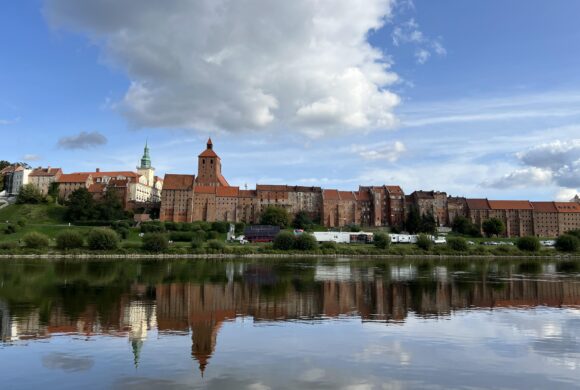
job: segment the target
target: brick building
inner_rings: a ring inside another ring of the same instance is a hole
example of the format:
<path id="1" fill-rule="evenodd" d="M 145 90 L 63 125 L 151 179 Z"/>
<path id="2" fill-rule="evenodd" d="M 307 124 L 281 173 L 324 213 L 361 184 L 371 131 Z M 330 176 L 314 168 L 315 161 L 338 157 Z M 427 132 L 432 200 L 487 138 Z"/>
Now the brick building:
<path id="1" fill-rule="evenodd" d="M 433 215 L 438 226 L 449 226 L 448 203 L 447 195 L 445 192 L 435 191 L 414 191 L 407 199 L 407 204 L 416 208 L 420 215 L 424 215 L 429 214 Z"/>
<path id="2" fill-rule="evenodd" d="M 49 167 L 45 168 L 38 167 L 31 172 L 28 176 L 28 182 L 36 187 L 43 195 L 47 195 L 50 188 L 51 184 L 57 182 L 63 172 L 60 168 L 53 168 Z"/>

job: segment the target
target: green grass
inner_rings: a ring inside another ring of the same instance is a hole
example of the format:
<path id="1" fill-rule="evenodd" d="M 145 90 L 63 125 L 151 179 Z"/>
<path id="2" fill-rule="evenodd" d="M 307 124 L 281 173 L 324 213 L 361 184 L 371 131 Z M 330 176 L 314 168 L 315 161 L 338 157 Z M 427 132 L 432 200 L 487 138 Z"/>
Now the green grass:
<path id="1" fill-rule="evenodd" d="M 5 224 L 5 222 L 15 223 L 20 220 L 24 221 L 29 225 L 42 225 L 46 224 L 53 225 L 60 225 L 64 224 L 63 216 L 64 218 L 65 207 L 55 204 L 40 204 L 36 205 L 24 204 L 22 205 L 10 205 L 0 210 L 0 223 Z"/>

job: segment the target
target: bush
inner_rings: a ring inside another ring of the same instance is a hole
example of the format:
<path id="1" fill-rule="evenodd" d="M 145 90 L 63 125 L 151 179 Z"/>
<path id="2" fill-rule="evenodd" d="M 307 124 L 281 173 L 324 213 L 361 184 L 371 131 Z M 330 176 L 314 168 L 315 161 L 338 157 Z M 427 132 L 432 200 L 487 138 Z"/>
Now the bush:
<path id="1" fill-rule="evenodd" d="M 335 242 L 331 241 L 327 241 L 322 243 L 321 242 L 320 248 L 324 251 L 336 251 L 338 248 L 337 244 Z"/>
<path id="2" fill-rule="evenodd" d="M 243 222 L 239 222 L 235 224 L 235 233 L 236 235 L 240 235 L 244 233 L 245 228 L 246 224 Z"/>
<path id="3" fill-rule="evenodd" d="M 354 224 L 350 224 L 345 227 L 351 232 L 359 232 L 361 231 L 361 227 L 358 225 Z"/>
<path id="4" fill-rule="evenodd" d="M 178 242 L 188 242 L 192 241 L 194 235 L 193 232 L 181 231 L 175 231 L 170 233 L 169 238 L 171 241 Z"/>
<path id="5" fill-rule="evenodd" d="M 196 230 L 192 232 L 192 240 L 197 240 L 201 242 L 204 242 L 207 238 L 207 233 L 203 230 Z"/>
<path id="6" fill-rule="evenodd" d="M 27 248 L 36 249 L 46 248 L 49 244 L 49 240 L 47 236 L 43 234 L 35 232 L 31 232 L 26 234 L 23 238 L 24 243 Z"/>
<path id="7" fill-rule="evenodd" d="M 177 225 L 175 222 L 167 221 L 168 222 L 164 222 L 164 226 L 167 231 L 174 231 L 178 229 L 176 229 Z"/>
<path id="8" fill-rule="evenodd" d="M 485 233 L 487 237 L 496 236 L 498 236 L 502 234 L 506 229 L 505 225 L 503 221 L 497 218 L 490 218 L 482 223 L 482 229 Z"/>
<path id="9" fill-rule="evenodd" d="M 116 232 L 108 228 L 99 228 L 91 230 L 88 236 L 88 245 L 91 250 L 112 250 L 117 248 L 119 243 L 119 238 Z"/>
<path id="10" fill-rule="evenodd" d="M 157 252 L 155 253 L 161 252 L 167 250 L 169 245 L 168 240 L 165 234 L 159 233 L 148 233 L 143 236 L 142 245 L 142 249 L 149 252 Z"/>
<path id="11" fill-rule="evenodd" d="M 318 244 L 314 236 L 313 235 L 304 233 L 299 236 L 295 238 L 294 245 L 295 248 L 299 250 L 314 250 L 317 248 Z"/>
<path id="12" fill-rule="evenodd" d="M 579 239 L 573 235 L 568 234 L 564 234 L 556 239 L 556 243 L 555 246 L 557 250 L 565 252 L 573 252 L 578 250 L 580 246 L 580 239 Z"/>
<path id="13" fill-rule="evenodd" d="M 199 238 L 199 237 L 194 236 L 194 237 L 191 242 L 191 248 L 194 249 L 194 250 L 203 248 L 204 244 L 204 240 Z"/>
<path id="14" fill-rule="evenodd" d="M 79 233 L 75 231 L 63 231 L 57 235 L 56 240 L 56 244 L 57 248 L 63 250 L 81 248 L 84 244 L 84 240 L 83 236 Z"/>
<path id="15" fill-rule="evenodd" d="M 45 202 L 45 197 L 35 185 L 31 184 L 26 184 L 22 186 L 17 197 L 17 204 L 37 204 Z"/>
<path id="16" fill-rule="evenodd" d="M 387 234 L 379 232 L 380 233 L 375 233 L 373 236 L 373 242 L 375 247 L 379 249 L 387 249 L 391 243 L 390 236 Z"/>
<path id="17" fill-rule="evenodd" d="M 18 229 L 17 229 L 16 225 L 10 224 L 9 224 L 4 227 L 4 234 L 8 234 L 7 235 L 16 233 Z"/>
<path id="18" fill-rule="evenodd" d="M 273 206 L 268 206 L 261 215 L 260 224 L 265 225 L 279 226 L 282 229 L 284 229 L 290 225 L 290 217 L 288 212 L 285 208 Z"/>
<path id="19" fill-rule="evenodd" d="M 295 238 L 293 234 L 289 232 L 285 231 L 281 231 L 283 232 L 278 233 L 274 239 L 273 244 L 273 248 L 277 250 L 289 250 L 293 248 L 295 243 Z"/>
<path id="20" fill-rule="evenodd" d="M 226 222 L 213 222 L 211 226 L 212 226 L 212 230 L 216 231 L 216 232 L 224 234 L 228 232 L 230 223 Z"/>
<path id="21" fill-rule="evenodd" d="M 17 221 L 17 225 L 20 227 L 25 227 L 26 225 L 26 221 L 22 219 L 21 219 Z"/>
<path id="22" fill-rule="evenodd" d="M 516 244 L 518 248 L 519 249 L 523 251 L 534 252 L 536 252 L 540 250 L 541 246 L 539 239 L 537 237 L 529 236 L 527 237 L 522 237 L 517 240 Z"/>
<path id="23" fill-rule="evenodd" d="M 580 229 L 576 229 L 574 230 L 568 231 L 565 233 L 576 237 L 579 239 L 580 239 Z"/>
<path id="24" fill-rule="evenodd" d="M 121 239 L 125 240 L 129 237 L 130 231 L 128 228 L 119 228 L 115 230 L 121 238 Z"/>
<path id="25" fill-rule="evenodd" d="M 431 238 L 424 234 L 420 234 L 417 239 L 416 245 L 421 249 L 425 250 L 426 251 L 430 250 L 433 246 L 434 245 L 432 240 L 431 239 Z"/>
<path id="26" fill-rule="evenodd" d="M 165 225 L 155 222 L 142 223 L 140 229 L 142 233 L 148 233 L 161 232 L 159 233 L 165 232 Z"/>
<path id="27" fill-rule="evenodd" d="M 216 231 L 212 230 L 208 232 L 207 233 L 207 239 L 210 240 L 214 240 L 219 238 L 219 233 Z"/>
<path id="28" fill-rule="evenodd" d="M 447 239 L 447 246 L 451 249 L 455 251 L 460 251 L 464 252 L 468 250 L 468 246 L 467 242 L 464 238 L 458 237 L 451 237 Z"/>
<path id="29" fill-rule="evenodd" d="M 15 242 L 0 242 L 0 250 L 13 250 L 17 248 L 18 248 L 18 244 Z"/>
<path id="30" fill-rule="evenodd" d="M 207 244 L 208 248 L 217 251 L 223 251 L 225 248 L 225 243 L 221 241 L 217 240 L 213 239 L 215 240 L 209 240 Z"/>
<path id="31" fill-rule="evenodd" d="M 307 212 L 303 211 L 299 211 L 295 216 L 292 223 L 292 226 L 297 229 L 305 229 L 310 228 L 313 223 L 312 219 L 310 217 Z"/>

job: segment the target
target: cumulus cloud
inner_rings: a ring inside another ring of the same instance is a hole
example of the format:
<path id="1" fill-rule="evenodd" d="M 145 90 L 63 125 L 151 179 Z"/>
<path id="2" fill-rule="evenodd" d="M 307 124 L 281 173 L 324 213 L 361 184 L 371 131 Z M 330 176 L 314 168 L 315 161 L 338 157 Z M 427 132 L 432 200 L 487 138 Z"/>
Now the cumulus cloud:
<path id="1" fill-rule="evenodd" d="M 352 151 L 357 154 L 361 157 L 366 160 L 385 160 L 391 162 L 396 162 L 407 150 L 404 144 L 399 141 L 392 143 L 388 143 L 376 144 L 371 146 L 361 145 L 352 145 Z"/>
<path id="2" fill-rule="evenodd" d="M 193 1 L 173 0 L 111 1 L 46 0 L 46 14 L 52 25 L 85 33 L 103 49 L 108 62 L 126 71 L 132 83 L 123 99 L 115 105 L 133 124 L 140 127 L 165 127 L 232 131 L 244 129 L 297 129 L 313 137 L 361 129 L 383 129 L 393 127 L 397 121 L 392 111 L 401 99 L 386 88 L 398 80 L 386 56 L 367 42 L 368 32 L 381 28 L 392 13 L 394 0 L 361 0 L 354 6 L 350 0 L 298 0 L 283 2 L 264 0 L 203 0 Z"/>
<path id="3" fill-rule="evenodd" d="M 108 139 L 102 134 L 96 131 L 90 132 L 85 132 L 83 131 L 76 135 L 71 136 L 63 137 L 58 140 L 58 147 L 65 149 L 86 149 L 106 144 Z"/>
<path id="4" fill-rule="evenodd" d="M 528 168 L 518 169 L 498 179 L 484 183 L 486 186 L 499 189 L 506 188 L 525 188 L 550 184 L 552 180 L 552 172 L 541 168 L 533 167 Z"/>

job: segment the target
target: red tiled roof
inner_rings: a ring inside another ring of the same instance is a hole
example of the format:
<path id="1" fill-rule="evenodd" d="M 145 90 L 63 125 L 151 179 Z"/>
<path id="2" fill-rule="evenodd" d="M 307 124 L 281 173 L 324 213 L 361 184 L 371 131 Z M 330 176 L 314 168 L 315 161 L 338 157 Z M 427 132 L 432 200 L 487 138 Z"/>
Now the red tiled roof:
<path id="1" fill-rule="evenodd" d="M 326 189 L 324 190 L 323 191 L 323 198 L 327 200 L 340 200 L 339 191 L 337 190 Z"/>
<path id="2" fill-rule="evenodd" d="M 339 194 L 340 200 L 344 200 L 355 201 L 356 199 L 355 193 L 351 191 L 339 191 Z"/>
<path id="3" fill-rule="evenodd" d="M 560 213 L 580 213 L 580 204 L 579 204 L 575 202 L 554 202 L 555 206 Z"/>
<path id="4" fill-rule="evenodd" d="M 257 184 L 256 186 L 256 190 L 259 191 L 288 191 L 288 186 L 286 185 L 263 185 Z"/>
<path id="5" fill-rule="evenodd" d="M 218 177 L 218 181 L 221 185 L 226 187 L 230 185 L 229 184 L 225 178 L 220 174 Z"/>
<path id="6" fill-rule="evenodd" d="M 256 191 L 254 190 L 239 190 L 239 197 L 248 198 L 255 198 L 257 195 Z"/>
<path id="7" fill-rule="evenodd" d="M 311 186 L 310 187 L 306 186 L 286 186 L 288 190 L 288 191 L 297 192 L 306 192 L 315 193 L 313 192 L 319 193 L 322 191 L 321 187 L 317 187 Z"/>
<path id="8" fill-rule="evenodd" d="M 558 211 L 554 203 L 555 202 L 529 202 L 531 203 L 534 210 L 534 211 L 541 212 L 556 212 Z"/>
<path id="9" fill-rule="evenodd" d="M 491 209 L 491 208 L 487 199 L 466 199 L 466 201 L 467 205 L 470 210 L 487 210 Z"/>
<path id="10" fill-rule="evenodd" d="M 86 182 L 91 175 L 90 173 L 74 173 L 70 174 L 62 174 L 58 180 L 58 183 L 82 183 Z"/>
<path id="11" fill-rule="evenodd" d="M 525 200 L 488 200 L 491 209 L 496 210 L 532 210 L 533 208 L 529 201 Z"/>
<path id="12" fill-rule="evenodd" d="M 61 174 L 62 172 L 63 171 L 59 168 L 37 168 L 32 171 L 29 175 L 29 177 L 51 176 L 54 176 L 60 172 Z"/>
<path id="13" fill-rule="evenodd" d="M 194 188 L 195 193 L 200 194 L 215 194 L 216 192 L 216 186 L 212 186 L 196 185 Z"/>
<path id="14" fill-rule="evenodd" d="M 166 174 L 164 180 L 163 190 L 186 190 L 193 189 L 194 184 L 195 180 L 195 175 L 170 174 Z"/>
<path id="15" fill-rule="evenodd" d="M 130 171 L 116 171 L 104 172 L 100 171 L 102 172 L 79 172 L 82 173 L 89 173 L 94 177 L 92 178 L 113 177 L 130 177 L 137 178 L 141 176 L 138 173 Z"/>
<path id="16" fill-rule="evenodd" d="M 226 197 L 238 197 L 239 191 L 239 187 L 217 187 L 217 193 L 216 191 L 217 196 Z"/>
<path id="17" fill-rule="evenodd" d="M 371 199 L 370 194 L 368 191 L 360 190 L 356 193 L 357 200 L 362 201 L 370 201 Z"/>
<path id="18" fill-rule="evenodd" d="M 106 187 L 105 184 L 101 183 L 96 183 L 89 186 L 88 191 L 91 193 L 102 193 Z"/>
<path id="19" fill-rule="evenodd" d="M 395 194 L 398 195 L 403 195 L 404 193 L 401 187 L 400 186 L 386 185 L 385 187 L 389 193 Z"/>

